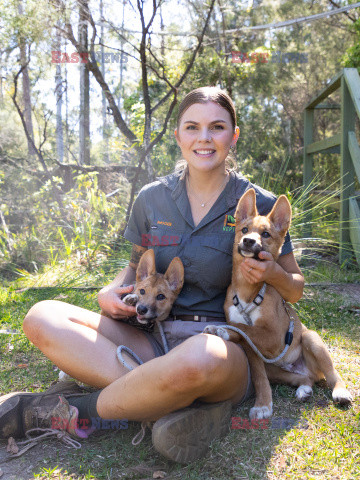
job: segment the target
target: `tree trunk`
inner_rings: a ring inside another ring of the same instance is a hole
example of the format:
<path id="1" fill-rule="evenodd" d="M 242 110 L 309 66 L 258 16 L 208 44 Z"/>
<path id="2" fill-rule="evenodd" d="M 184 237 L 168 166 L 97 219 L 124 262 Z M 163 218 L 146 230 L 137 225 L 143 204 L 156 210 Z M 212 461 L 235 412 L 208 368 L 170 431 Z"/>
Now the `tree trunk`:
<path id="1" fill-rule="evenodd" d="M 3 107 L 4 103 L 3 85 L 3 81 L 2 64 L 2 54 L 0 51 L 0 106 Z"/>
<path id="2" fill-rule="evenodd" d="M 26 44 L 25 40 L 21 34 L 19 38 L 20 59 L 20 63 L 21 67 L 24 67 L 22 71 L 22 78 L 23 100 L 23 110 L 25 123 L 30 136 L 34 140 L 33 126 L 32 121 L 31 98 L 31 92 L 30 84 L 29 73 L 27 65 L 28 62 L 26 50 Z M 28 153 L 29 157 L 34 156 L 36 152 L 34 151 L 33 147 L 28 140 Z M 23 16 L 23 7 L 22 0 L 19 0 L 18 7 L 19 14 Z"/>
<path id="3" fill-rule="evenodd" d="M 107 117 L 107 106 L 106 97 L 104 92 L 102 89 L 102 118 L 103 124 L 102 129 L 103 143 L 104 147 L 103 156 L 103 160 L 106 164 L 110 162 L 109 155 L 109 137 Z M 104 80 L 105 78 L 105 69 L 104 50 L 104 46 L 103 46 L 105 38 L 104 37 L 103 14 L 103 2 L 104 1 L 100 0 L 100 8 L 101 30 L 101 36 L 100 40 L 101 46 L 101 70 Z"/>
<path id="4" fill-rule="evenodd" d="M 84 63 L 83 59 L 80 59 L 80 108 L 79 131 L 79 164 L 81 165 L 85 164 L 90 165 L 90 114 L 89 101 L 90 103 L 89 94 L 89 71 L 86 67 L 86 63 Z M 86 13 L 88 6 L 88 0 L 82 0 L 79 9 L 79 41 L 81 52 L 88 53 L 88 22 Z"/>
<path id="5" fill-rule="evenodd" d="M 68 164 L 69 162 L 69 151 L 70 147 L 69 138 L 69 109 L 68 88 L 68 67 L 67 63 L 64 64 L 65 74 L 65 159 Z M 66 53 L 66 39 L 65 41 L 64 49 Z"/>
<path id="6" fill-rule="evenodd" d="M 119 86 L 118 107 L 119 111 L 121 108 L 121 100 L 123 96 L 123 81 L 124 61 L 124 56 L 123 49 L 124 41 L 123 37 L 124 33 L 124 26 L 125 6 L 126 0 L 123 0 L 122 22 L 121 32 L 122 34 L 120 42 L 120 49 L 121 53 L 120 62 L 120 81 Z"/>
<path id="7" fill-rule="evenodd" d="M 62 113 L 62 107 L 63 101 L 62 97 L 63 93 L 63 88 L 61 70 L 61 63 L 56 63 L 55 85 L 56 101 L 57 108 L 56 115 L 56 143 L 57 157 L 59 162 L 63 164 L 64 156 L 64 145 L 63 136 Z M 58 32 L 56 35 L 56 50 L 61 52 L 61 37 Z"/>

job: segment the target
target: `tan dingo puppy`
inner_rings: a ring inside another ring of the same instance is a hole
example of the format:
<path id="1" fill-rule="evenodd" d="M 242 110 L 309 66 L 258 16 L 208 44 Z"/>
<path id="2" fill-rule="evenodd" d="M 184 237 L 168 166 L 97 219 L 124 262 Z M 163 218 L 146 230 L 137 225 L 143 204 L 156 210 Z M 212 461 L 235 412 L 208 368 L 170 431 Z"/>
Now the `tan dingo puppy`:
<path id="1" fill-rule="evenodd" d="M 137 316 L 121 319 L 124 322 L 134 326 L 151 332 L 156 321 L 163 321 L 168 317 L 173 304 L 182 288 L 184 280 L 184 268 L 180 258 L 176 257 L 171 261 L 165 274 L 156 273 L 154 249 L 148 249 L 142 256 L 139 262 L 136 272 L 136 283 L 133 292 L 122 295 L 122 300 L 129 305 L 136 306 Z M 73 379 L 63 371 L 59 371 L 59 381 L 67 381 Z M 111 317 L 106 313 L 101 311 L 101 315 Z"/>
<path id="2" fill-rule="evenodd" d="M 342 404 L 350 404 L 352 400 L 351 396 L 340 376 L 334 367 L 329 352 L 318 334 L 314 331 L 307 329 L 301 322 L 292 307 L 284 303 L 283 299 L 274 287 L 267 285 L 262 303 L 258 295 L 263 284 L 249 284 L 241 274 L 240 265 L 246 256 L 256 258 L 261 250 L 271 253 L 276 262 L 291 222 L 291 206 L 284 194 L 279 197 L 270 213 L 266 216 L 260 216 L 256 208 L 256 198 L 254 189 L 250 189 L 239 200 L 235 214 L 236 222 L 235 239 L 233 251 L 233 263 L 232 282 L 228 289 L 224 307 L 227 323 L 240 329 L 246 333 L 265 358 L 276 358 L 285 349 L 285 336 L 290 346 L 285 355 L 274 364 L 265 364 L 241 336 L 236 332 L 215 326 L 208 326 L 204 331 L 244 345 L 249 360 L 256 397 L 255 405 L 250 411 L 250 418 L 258 419 L 271 417 L 272 411 L 272 394 L 269 382 L 282 383 L 297 386 L 296 396 L 297 400 L 306 400 L 312 393 L 313 383 L 325 377 L 328 385 L 332 390 L 333 401 Z M 289 331 L 290 320 L 294 322 L 293 340 Z"/>
<path id="3" fill-rule="evenodd" d="M 169 315 L 172 306 L 182 288 L 184 280 L 184 268 L 181 260 L 178 256 L 173 259 L 164 274 L 157 273 L 155 266 L 155 257 L 153 249 L 148 249 L 142 256 L 139 262 L 136 272 L 136 283 L 133 292 L 124 295 L 122 299 L 126 304 L 136 306 L 136 310 L 137 314 L 136 318 L 139 323 L 150 326 L 155 322 L 165 320 Z"/>

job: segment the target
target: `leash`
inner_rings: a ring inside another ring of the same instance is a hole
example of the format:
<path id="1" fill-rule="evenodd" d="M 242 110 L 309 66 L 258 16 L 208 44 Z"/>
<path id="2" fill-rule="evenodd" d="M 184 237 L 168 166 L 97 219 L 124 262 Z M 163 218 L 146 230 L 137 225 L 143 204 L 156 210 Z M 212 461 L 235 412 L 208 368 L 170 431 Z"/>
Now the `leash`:
<path id="1" fill-rule="evenodd" d="M 282 352 L 276 357 L 271 359 L 264 357 L 246 333 L 236 327 L 229 325 L 220 326 L 222 328 L 235 331 L 242 336 L 253 350 L 264 362 L 270 364 L 275 363 L 285 356 L 293 340 L 294 318 L 289 310 L 287 305 L 284 299 L 282 299 L 283 305 L 287 314 L 289 317 L 290 321 L 288 330 L 285 335 L 285 346 Z M 266 285 L 265 283 L 252 303 L 244 308 L 240 302 L 236 294 L 233 298 L 233 302 L 249 326 L 253 326 L 249 313 L 262 303 L 266 289 Z"/>
<path id="2" fill-rule="evenodd" d="M 289 328 L 285 336 L 285 347 L 283 351 L 275 358 L 269 359 L 265 357 L 261 353 L 252 341 L 243 331 L 235 327 L 228 325 L 220 326 L 223 328 L 235 331 L 243 337 L 254 351 L 264 362 L 269 364 L 274 363 L 281 359 L 286 353 L 288 349 L 292 342 L 293 338 L 294 323 L 291 319 L 289 326 Z"/>
<path id="3" fill-rule="evenodd" d="M 128 363 L 127 363 L 122 354 L 123 351 L 127 352 L 138 364 L 138 365 L 142 365 L 144 363 L 138 355 L 132 350 L 128 347 L 124 345 L 119 345 L 121 346 L 118 346 L 116 351 L 117 357 L 119 361 L 123 366 L 129 370 L 133 370 L 135 368 Z M 165 355 L 169 351 L 167 342 L 163 328 L 162 323 L 163 322 L 157 321 L 156 322 L 157 326 L 158 326 L 161 337 L 163 344 Z"/>
<path id="4" fill-rule="evenodd" d="M 139 356 L 128 347 L 124 345 L 118 346 L 116 351 L 117 357 L 121 364 L 130 371 L 134 369 L 134 367 L 126 362 L 122 354 L 123 351 L 127 352 L 140 366 L 144 363 Z M 144 437 L 146 432 L 146 427 L 151 428 L 151 422 L 143 421 L 141 424 L 141 430 L 133 437 L 132 441 L 132 445 L 136 446 L 141 443 Z M 168 344 L 166 338 L 161 321 L 156 321 L 160 333 L 164 348 L 165 354 L 169 352 Z"/>

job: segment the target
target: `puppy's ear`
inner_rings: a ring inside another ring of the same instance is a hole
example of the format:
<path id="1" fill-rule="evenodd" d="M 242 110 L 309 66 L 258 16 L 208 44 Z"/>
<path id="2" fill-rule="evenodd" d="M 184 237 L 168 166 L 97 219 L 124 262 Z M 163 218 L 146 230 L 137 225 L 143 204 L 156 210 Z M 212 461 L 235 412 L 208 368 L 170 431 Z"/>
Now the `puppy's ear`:
<path id="1" fill-rule="evenodd" d="M 258 213 L 256 206 L 256 195 L 254 189 L 249 189 L 243 194 L 238 203 L 235 214 L 236 222 L 241 222 L 247 218 L 256 217 Z"/>
<path id="2" fill-rule="evenodd" d="M 179 257 L 175 257 L 170 263 L 168 268 L 165 273 L 164 277 L 169 284 L 172 291 L 177 295 L 181 290 L 183 286 L 184 280 L 184 268 L 181 260 Z"/>
<path id="3" fill-rule="evenodd" d="M 152 275 L 156 273 L 155 262 L 155 258 L 154 251 L 153 249 L 149 249 L 141 256 L 136 272 L 136 281 L 137 283 Z"/>
<path id="4" fill-rule="evenodd" d="M 269 220 L 273 223 L 275 227 L 281 234 L 285 235 L 286 231 L 289 229 L 291 221 L 291 206 L 286 196 L 285 195 L 281 195 L 276 202 L 273 207 L 271 211 L 268 215 Z"/>

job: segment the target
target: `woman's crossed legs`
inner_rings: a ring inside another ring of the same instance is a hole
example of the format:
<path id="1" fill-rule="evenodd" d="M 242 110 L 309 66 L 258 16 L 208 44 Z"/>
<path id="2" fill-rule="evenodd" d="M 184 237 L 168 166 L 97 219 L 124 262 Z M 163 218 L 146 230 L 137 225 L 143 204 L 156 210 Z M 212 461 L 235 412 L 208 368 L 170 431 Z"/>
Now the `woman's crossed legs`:
<path id="1" fill-rule="evenodd" d="M 235 404 L 242 399 L 247 389 L 248 379 L 248 367 L 246 355 L 238 346 L 212 335 L 200 334 L 189 338 L 165 355 L 156 358 L 151 345 L 145 334 L 141 331 L 120 321 L 116 321 L 76 306 L 57 301 L 45 301 L 37 304 L 28 312 L 23 325 L 25 334 L 51 361 L 71 376 L 85 383 L 103 389 L 98 398 L 97 409 L 99 416 L 105 419 L 156 420 L 171 412 L 187 406 L 197 399 L 207 402 L 218 402 L 229 399 Z M 145 362 L 130 372 L 117 360 L 116 350 L 119 344 L 127 345 Z"/>

